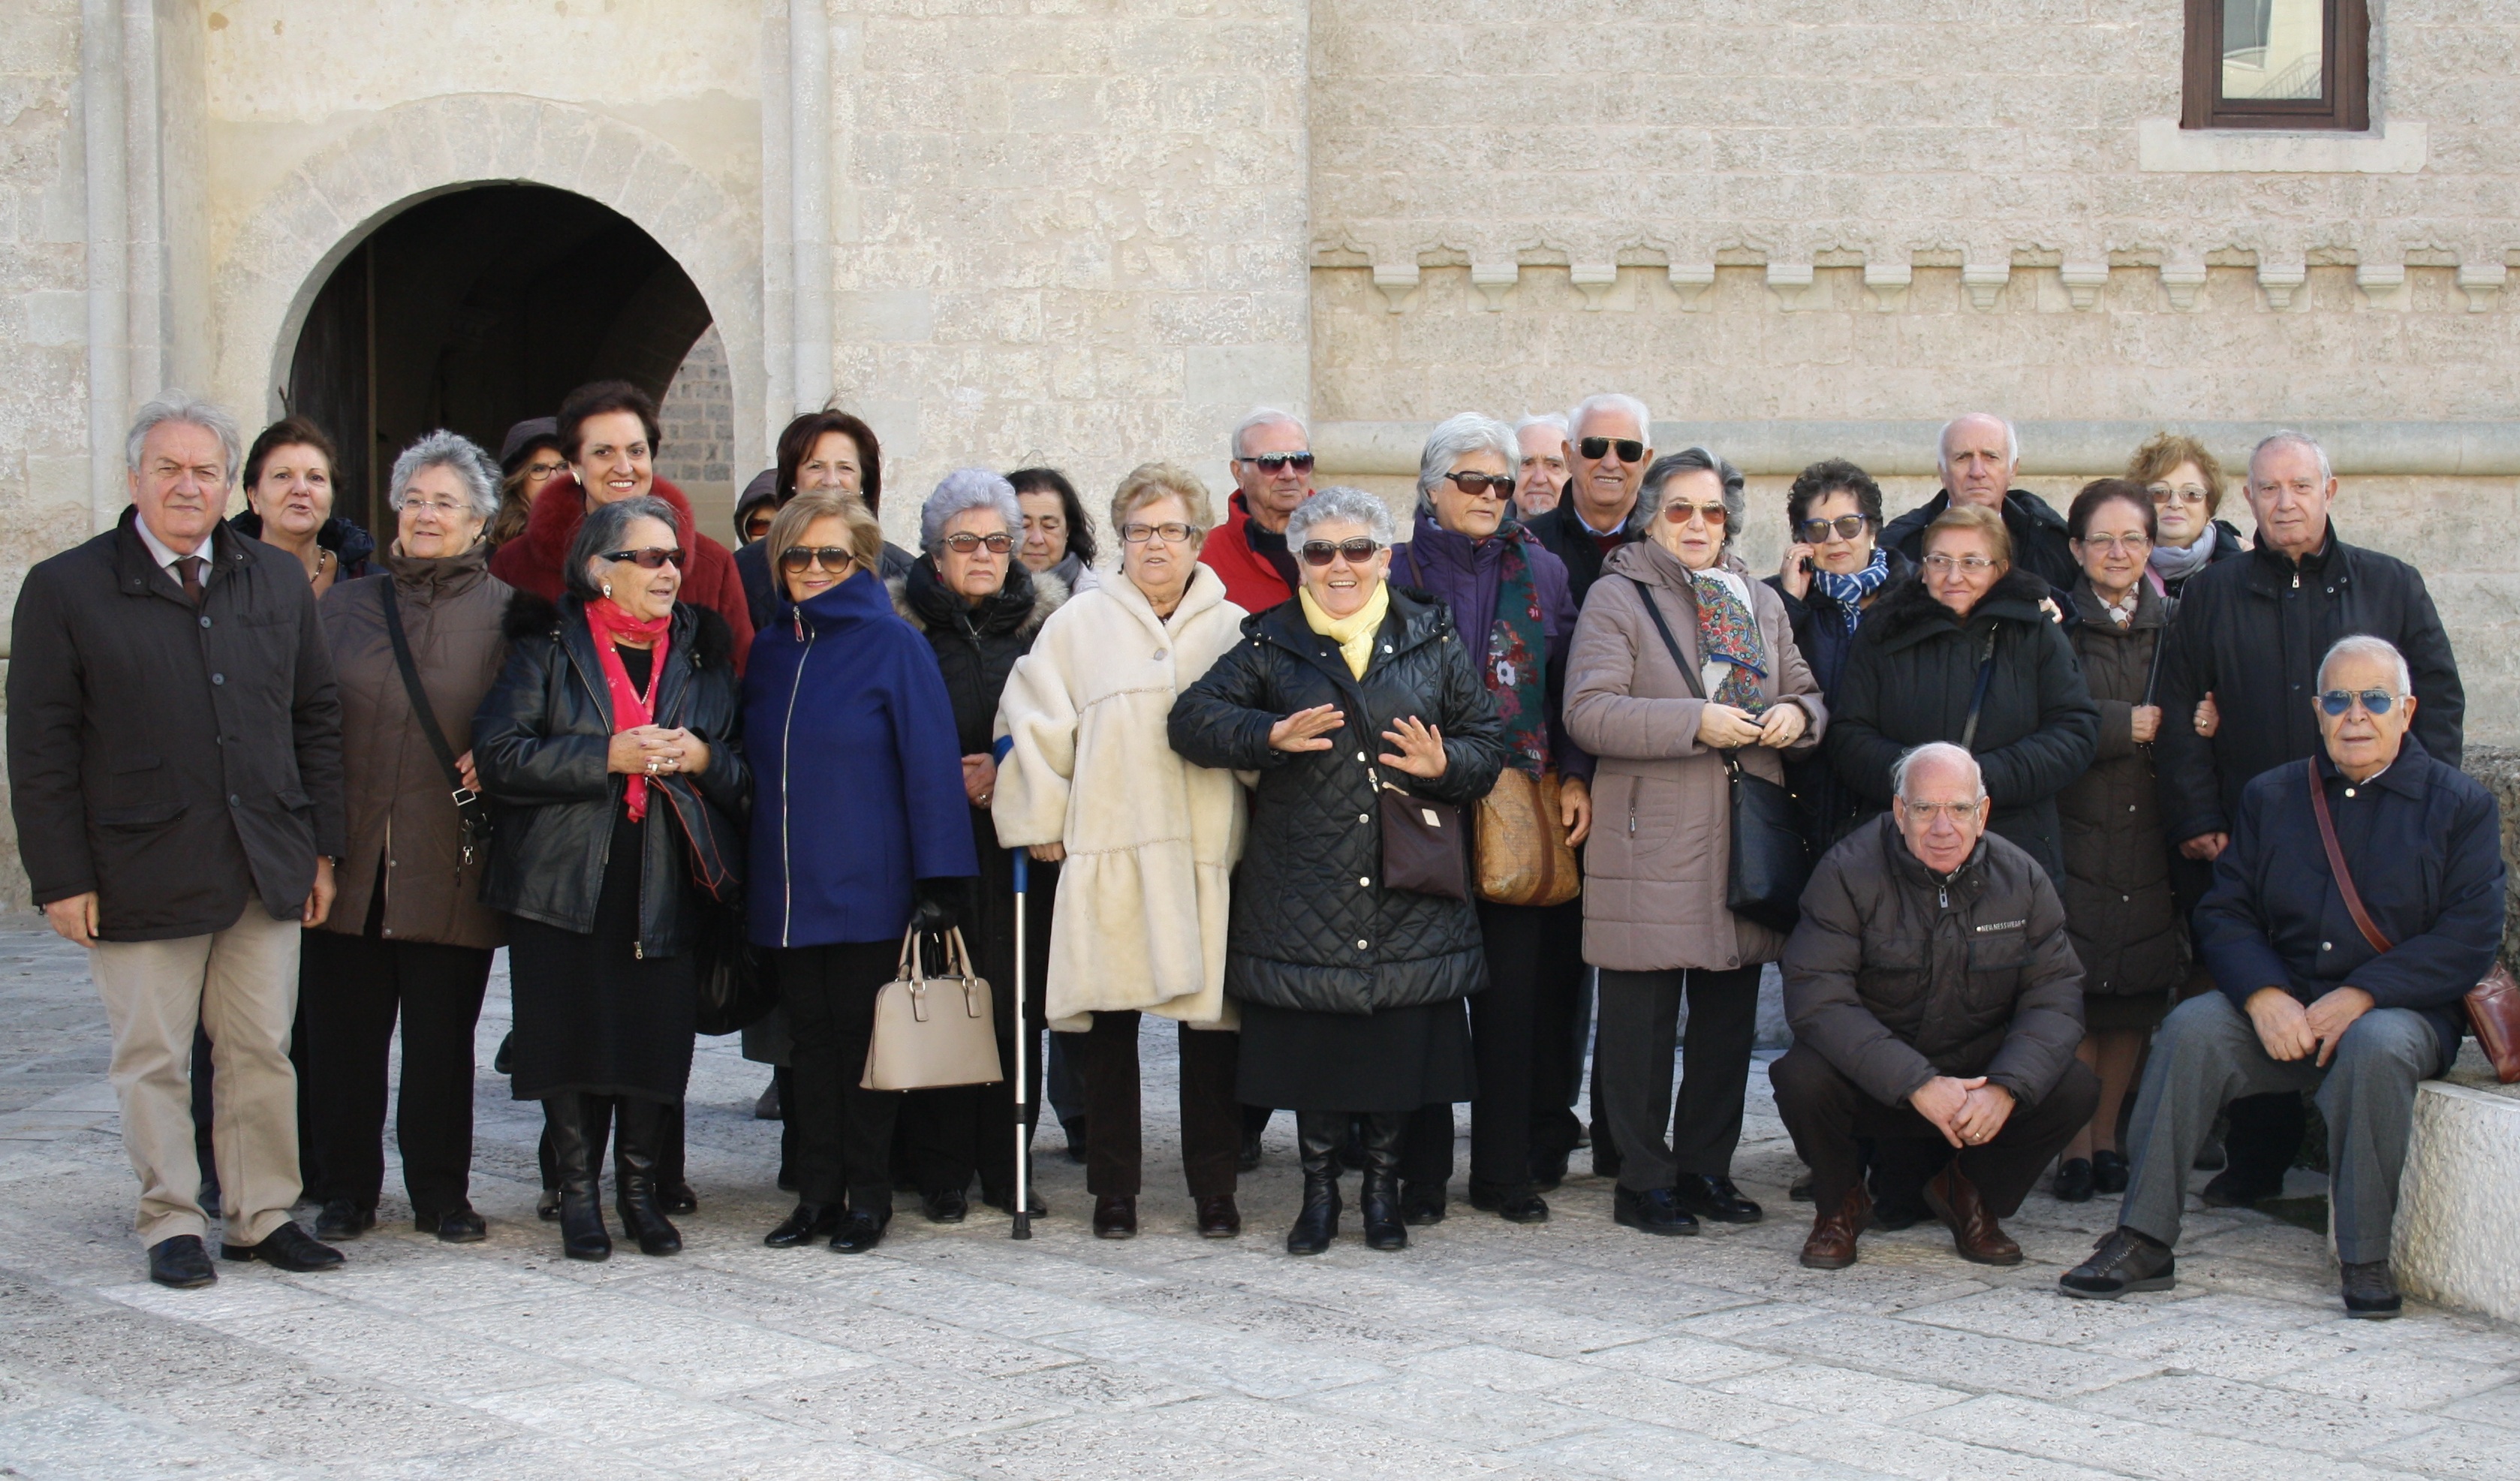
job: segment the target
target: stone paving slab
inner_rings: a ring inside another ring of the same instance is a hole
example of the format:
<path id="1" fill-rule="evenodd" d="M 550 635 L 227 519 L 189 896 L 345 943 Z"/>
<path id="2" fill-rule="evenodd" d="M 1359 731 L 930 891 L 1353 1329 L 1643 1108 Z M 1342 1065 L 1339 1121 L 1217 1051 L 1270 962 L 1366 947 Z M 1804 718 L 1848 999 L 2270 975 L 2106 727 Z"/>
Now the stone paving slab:
<path id="1" fill-rule="evenodd" d="M 1793 1263 L 1809 1213 L 1783 1196 L 1796 1165 L 1756 1072 L 1737 1177 L 1772 1212 L 1764 1225 L 1656 1240 L 1614 1225 L 1605 1182 L 1580 1174 L 1553 1195 L 1551 1224 L 1516 1228 L 1460 1205 L 1399 1255 L 1365 1251 L 1351 1227 L 1328 1255 L 1297 1262 L 1278 1248 L 1298 1190 L 1286 1117 L 1241 1194 L 1248 1232 L 1234 1242 L 1197 1239 L 1180 1185 L 1169 1035 L 1146 1038 L 1148 1179 L 1136 1241 L 1090 1238 L 1081 1174 L 1045 1131 L 1039 1169 L 1054 1214 L 1015 1243 L 1002 1215 L 932 1227 L 906 1205 L 883 1248 L 863 1258 L 759 1245 L 789 1200 L 770 1187 L 778 1127 L 749 1118 L 766 1074 L 720 1041 L 703 1041 L 692 1082 L 691 1165 L 702 1200 L 682 1257 L 571 1264 L 533 1213 L 536 1113 L 485 1068 L 507 1022 L 505 980 L 495 981 L 481 1029 L 475 1199 L 491 1223 L 485 1243 L 450 1247 L 414 1233 L 396 1192 L 341 1272 L 300 1278 L 226 1263 L 209 1291 L 167 1292 L 144 1280 L 98 1010 L 77 950 L 37 930 L 0 927 L 0 1475 L 35 1478 L 1084 1478 L 1185 1474 L 1238 1481 L 1322 1476 L 1851 1481 L 1863 1477 L 2327 1481 L 2520 1476 L 2520 1329 L 2417 1305 L 2396 1324 L 2343 1321 L 2318 1236 L 2253 1213 L 2192 1209 L 2178 1289 L 2111 1304 L 2064 1302 L 2051 1283 L 2109 1222 L 2109 1209 L 2034 1197 L 2011 1226 L 2031 1258 L 2010 1271 L 1966 1265 L 1936 1226 L 1868 1235 L 1855 1269 L 1815 1274 Z"/>

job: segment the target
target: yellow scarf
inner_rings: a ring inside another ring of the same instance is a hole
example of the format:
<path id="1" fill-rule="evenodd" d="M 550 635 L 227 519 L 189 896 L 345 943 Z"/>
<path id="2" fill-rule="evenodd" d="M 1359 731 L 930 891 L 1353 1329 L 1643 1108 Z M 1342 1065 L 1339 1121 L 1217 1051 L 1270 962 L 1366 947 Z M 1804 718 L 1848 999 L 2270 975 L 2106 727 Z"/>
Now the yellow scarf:
<path id="1" fill-rule="evenodd" d="M 1372 597 L 1359 611 L 1346 618 L 1333 618 L 1316 602 L 1309 588 L 1299 588 L 1298 595 L 1307 623 L 1312 631 L 1334 640 L 1354 679 L 1361 679 L 1372 652 L 1373 639 L 1389 610 L 1388 582 L 1378 582 Z"/>

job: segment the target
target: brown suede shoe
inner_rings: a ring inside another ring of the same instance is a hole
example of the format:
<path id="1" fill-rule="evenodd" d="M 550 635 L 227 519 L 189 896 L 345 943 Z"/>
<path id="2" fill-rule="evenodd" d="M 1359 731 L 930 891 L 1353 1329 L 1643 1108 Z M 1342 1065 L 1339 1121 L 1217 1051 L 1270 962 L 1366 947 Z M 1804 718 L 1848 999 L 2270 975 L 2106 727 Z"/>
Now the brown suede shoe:
<path id="1" fill-rule="evenodd" d="M 1812 1269 L 1836 1270 L 1847 1268 L 1858 1261 L 1858 1237 L 1871 1223 L 1872 1202 L 1868 1191 L 1860 1183 L 1847 1192 L 1836 1208 L 1820 1210 L 1800 1256 L 1801 1265 Z"/>
<path id="2" fill-rule="evenodd" d="M 2015 1266 L 2023 1261 L 2022 1251 L 1985 1207 L 1977 1190 L 1954 1161 L 1924 1185 L 1923 1197 L 1929 1208 L 1953 1231 L 1957 1253 L 1970 1262 L 1997 1266 Z"/>
<path id="3" fill-rule="evenodd" d="M 1241 1231 L 1241 1219 L 1233 1194 L 1227 1193 L 1198 1199 L 1195 1205 L 1197 1233 L 1206 1238 L 1230 1238 L 1238 1236 Z"/>

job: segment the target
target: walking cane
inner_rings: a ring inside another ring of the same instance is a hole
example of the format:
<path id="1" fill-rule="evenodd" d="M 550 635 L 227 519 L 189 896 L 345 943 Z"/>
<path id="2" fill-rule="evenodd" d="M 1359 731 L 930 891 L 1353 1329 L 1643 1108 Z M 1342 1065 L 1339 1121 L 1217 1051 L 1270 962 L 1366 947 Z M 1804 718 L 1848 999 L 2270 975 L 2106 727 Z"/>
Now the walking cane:
<path id="1" fill-rule="evenodd" d="M 1029 1128 L 1026 1123 L 1029 1035 L 1027 985 L 1028 953 L 1027 913 L 1029 850 L 1019 846 L 1012 850 L 1014 934 L 1013 1002 L 1014 1045 L 1012 1088 L 1015 1181 L 1013 1189 L 1011 1238 L 1021 1240 L 1031 1239 Z M 1002 765 L 1012 749 L 1012 737 L 1000 739 L 993 747 L 994 758 Z"/>

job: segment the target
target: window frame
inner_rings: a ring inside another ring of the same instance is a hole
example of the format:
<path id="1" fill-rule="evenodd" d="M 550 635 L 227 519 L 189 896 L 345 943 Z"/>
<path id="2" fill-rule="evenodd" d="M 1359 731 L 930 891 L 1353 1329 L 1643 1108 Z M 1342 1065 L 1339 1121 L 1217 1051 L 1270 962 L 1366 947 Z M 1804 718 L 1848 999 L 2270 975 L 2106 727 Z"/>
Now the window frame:
<path id="1" fill-rule="evenodd" d="M 2185 0 L 2182 129 L 2269 129 L 2362 132 L 2370 129 L 2369 87 L 2370 25 L 2368 0 L 2326 0 L 2321 100 L 2224 100 L 2221 95 L 2225 0 Z"/>

